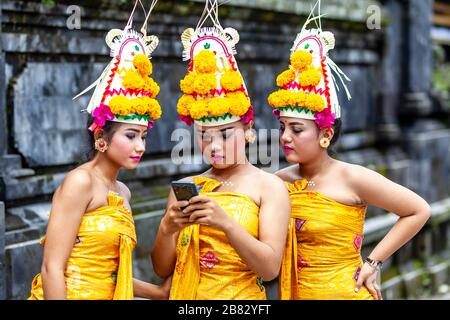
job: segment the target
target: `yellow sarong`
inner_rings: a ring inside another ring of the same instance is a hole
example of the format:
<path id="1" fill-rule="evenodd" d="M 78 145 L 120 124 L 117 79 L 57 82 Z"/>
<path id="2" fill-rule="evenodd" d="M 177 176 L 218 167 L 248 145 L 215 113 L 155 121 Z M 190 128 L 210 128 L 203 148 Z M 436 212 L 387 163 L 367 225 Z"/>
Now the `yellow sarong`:
<path id="1" fill-rule="evenodd" d="M 79 229 L 73 249 L 66 265 L 65 278 L 67 293 L 67 299 L 72 300 L 130 300 L 134 299 L 133 290 L 132 265 L 132 252 L 136 244 L 136 236 L 134 223 L 132 215 L 124 205 L 122 198 L 111 191 L 108 196 L 108 205 L 84 214 Z M 33 279 L 30 300 L 44 300 L 41 273 Z M 43 238 L 40 244 L 44 244 Z"/>
<path id="2" fill-rule="evenodd" d="M 266 300 L 265 288 L 262 284 L 262 278 L 257 276 L 242 259 L 230 244 L 224 232 L 218 230 L 208 226 L 196 224 L 185 228 L 180 233 L 176 248 L 177 260 L 171 286 L 170 299 L 175 300 L 200 300 L 215 299 L 228 300 L 232 299 L 249 300 Z M 193 178 L 195 184 L 202 187 L 200 194 L 204 194 L 216 201 L 224 210 L 229 215 L 233 218 L 248 232 L 254 237 L 258 239 L 259 221 L 259 208 L 255 202 L 245 194 L 232 192 L 213 192 L 221 183 L 213 179 L 198 176 Z"/>
<path id="3" fill-rule="evenodd" d="M 364 285 L 357 294 L 354 291 L 356 280 L 363 263 L 360 256 L 366 207 L 360 207 L 345 205 L 316 192 L 305 190 L 307 182 L 305 179 L 286 184 L 290 193 L 291 205 L 292 209 L 287 241 L 279 279 L 279 299 L 295 299 L 304 300 L 327 299 L 332 300 L 345 299 L 364 300 L 373 298 Z"/>

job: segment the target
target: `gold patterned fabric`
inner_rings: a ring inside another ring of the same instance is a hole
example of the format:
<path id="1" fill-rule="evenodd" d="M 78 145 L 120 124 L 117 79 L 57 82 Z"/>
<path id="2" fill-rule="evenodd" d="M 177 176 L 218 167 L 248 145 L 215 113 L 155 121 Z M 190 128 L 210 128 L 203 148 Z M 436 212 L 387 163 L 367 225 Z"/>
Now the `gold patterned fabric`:
<path id="1" fill-rule="evenodd" d="M 262 279 L 250 269 L 230 244 L 224 232 L 208 226 L 196 224 L 183 229 L 180 233 L 176 247 L 177 260 L 171 286 L 170 299 L 175 300 L 201 300 L 214 299 L 229 300 L 234 299 L 247 300 L 266 300 L 265 288 L 262 284 Z M 194 178 L 194 183 L 202 188 L 199 194 L 204 194 L 216 201 L 220 207 L 254 237 L 258 239 L 259 217 L 259 207 L 250 197 L 242 193 L 228 192 L 213 192 L 221 183 L 213 179 L 198 176 Z"/>
<path id="2" fill-rule="evenodd" d="M 134 300 L 133 289 L 132 266 L 132 252 L 136 244 L 136 234 L 132 214 L 124 205 L 122 198 L 111 191 L 108 196 L 108 205 L 84 214 L 82 219 L 74 246 L 66 266 L 65 277 L 67 292 L 67 299 L 80 300 Z M 40 273 L 33 279 L 30 300 L 43 300 L 42 279 Z M 44 244 L 43 238 L 40 244 Z"/>
<path id="3" fill-rule="evenodd" d="M 287 184 L 290 195 L 292 209 L 287 241 L 279 279 L 279 293 L 280 299 L 294 299 L 305 300 L 328 299 L 332 300 L 345 299 L 360 300 L 373 299 L 365 287 L 361 287 L 358 293 L 354 292 L 356 278 L 362 266 L 361 248 L 366 207 L 360 207 L 345 205 L 316 192 L 306 190 L 307 181 L 303 179 Z"/>

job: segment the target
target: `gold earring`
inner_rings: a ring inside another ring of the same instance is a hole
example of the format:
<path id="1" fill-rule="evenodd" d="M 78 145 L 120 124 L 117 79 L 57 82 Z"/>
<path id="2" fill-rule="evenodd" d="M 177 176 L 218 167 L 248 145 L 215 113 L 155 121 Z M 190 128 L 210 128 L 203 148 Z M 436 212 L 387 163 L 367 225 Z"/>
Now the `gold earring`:
<path id="1" fill-rule="evenodd" d="M 248 128 L 245 132 L 245 138 L 246 142 L 250 143 L 254 143 L 256 139 L 256 135 L 254 131 L 255 130 L 249 129 Z"/>
<path id="2" fill-rule="evenodd" d="M 327 148 L 328 148 L 330 144 L 330 140 L 326 138 L 322 138 L 320 141 L 320 145 L 321 147 L 326 149 Z"/>
<path id="3" fill-rule="evenodd" d="M 100 139 L 95 140 L 95 150 L 96 150 L 103 153 L 107 151 L 108 149 L 108 145 L 106 141 L 102 138 L 98 138 Z"/>

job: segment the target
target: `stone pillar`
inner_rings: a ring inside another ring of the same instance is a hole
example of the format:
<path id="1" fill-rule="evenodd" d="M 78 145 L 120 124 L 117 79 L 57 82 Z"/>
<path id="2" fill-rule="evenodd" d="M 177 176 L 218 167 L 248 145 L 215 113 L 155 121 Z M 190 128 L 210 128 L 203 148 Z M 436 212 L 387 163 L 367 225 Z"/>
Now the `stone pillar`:
<path id="1" fill-rule="evenodd" d="M 6 275 L 5 254 L 5 210 L 4 203 L 0 201 L 0 300 L 5 300 L 6 298 Z"/>
<path id="2" fill-rule="evenodd" d="M 404 56 L 403 65 L 404 70 L 402 79 L 404 92 L 400 113 L 404 130 L 402 137 L 407 151 L 412 161 L 411 175 L 415 178 L 411 187 L 429 202 L 434 202 L 448 197 L 449 184 L 448 177 L 450 165 L 449 149 L 450 145 L 450 132 L 443 123 L 436 119 L 431 118 L 433 109 L 431 94 L 432 58 L 432 44 L 431 35 L 433 7 L 433 0 L 411 0 L 403 2 L 405 17 L 404 46 L 402 51 Z"/>
<path id="3" fill-rule="evenodd" d="M 403 58 L 402 46 L 403 28 L 404 30 L 403 17 L 404 13 L 402 4 L 397 0 L 386 0 L 384 4 L 384 10 L 385 14 L 389 15 L 389 24 L 382 29 L 384 38 L 380 79 L 380 90 L 377 99 L 376 131 L 378 140 L 384 143 L 397 143 L 400 136 L 400 128 L 398 122 L 398 113 L 402 89 L 401 81 L 402 71 L 401 62 Z"/>
<path id="4" fill-rule="evenodd" d="M 417 116 L 421 117 L 429 115 L 432 110 L 432 105 L 430 96 L 432 69 L 432 46 L 431 35 L 433 8 L 433 0 L 409 0 L 402 3 L 404 7 L 404 11 L 406 15 L 404 19 L 405 30 L 404 35 L 404 50 L 400 53 L 404 55 L 404 73 L 403 80 L 405 92 L 404 99 L 404 105 L 402 109 L 402 113 L 408 116 Z"/>
<path id="5" fill-rule="evenodd" d="M 2 41 L 0 41 L 0 173 L 2 168 L 1 163 L 1 157 L 7 153 L 7 136 L 8 138 L 7 129 L 7 123 L 6 100 L 6 94 L 5 71 L 5 57 L 2 45 Z M 2 19 L 2 11 L 0 6 L 0 22 Z M 2 34 L 1 25 L 0 23 L 0 35 Z"/>

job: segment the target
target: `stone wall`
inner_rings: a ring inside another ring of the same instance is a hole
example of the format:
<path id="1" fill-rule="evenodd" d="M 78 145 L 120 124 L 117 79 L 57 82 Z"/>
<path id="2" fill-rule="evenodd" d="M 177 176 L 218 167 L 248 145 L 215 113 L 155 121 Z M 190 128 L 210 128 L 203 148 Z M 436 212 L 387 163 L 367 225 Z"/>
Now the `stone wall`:
<path id="1" fill-rule="evenodd" d="M 5 210 L 4 203 L 0 201 L 0 300 L 2 300 L 6 299 L 6 284 L 5 251 Z"/>
<path id="2" fill-rule="evenodd" d="M 449 250 L 449 163 L 450 131 L 431 113 L 429 94 L 429 66 L 426 62 L 431 52 L 427 44 L 431 22 L 431 0 L 417 0 L 351 1 L 323 0 L 322 11 L 331 13 L 322 22 L 323 27 L 335 32 L 337 47 L 331 53 L 332 59 L 353 79 L 349 86 L 353 99 L 347 102 L 342 95 L 344 132 L 338 146 L 338 157 L 342 160 L 366 166 L 417 192 L 433 204 L 433 217 L 422 232 L 388 261 L 383 272 L 383 290 L 388 298 L 416 297 L 438 292 L 443 282 L 449 282 L 448 267 L 444 260 Z M 72 102 L 73 96 L 94 81 L 110 59 L 104 37 L 109 29 L 124 27 L 131 5 L 118 6 L 119 1 L 108 1 L 116 6 L 107 10 L 103 2 L 78 1 L 82 11 L 81 30 L 67 30 L 67 7 L 74 1 L 57 1 L 55 6 L 45 6 L 37 1 L 17 1 L 5 0 L 1 2 L 0 81 L 0 200 L 5 203 L 6 211 L 3 216 L 0 204 L 0 278 L 0 298 L 21 299 L 28 297 L 32 277 L 41 270 L 42 249 L 37 240 L 44 234 L 52 194 L 67 172 L 79 162 L 85 139 L 85 117 L 78 112 L 88 103 L 89 95 Z M 167 1 L 159 2 L 149 29 L 161 39 L 153 57 L 154 77 L 161 87 L 159 99 L 165 113 L 149 135 L 146 156 L 136 171 L 121 172 L 120 179 L 126 182 L 133 194 L 132 203 L 139 243 L 134 253 L 134 273 L 139 279 L 160 282 L 153 272 L 149 254 L 164 208 L 171 180 L 200 172 L 206 168 L 205 164 L 177 165 L 170 160 L 170 151 L 177 141 L 170 141 L 172 129 L 186 127 L 177 121 L 175 106 L 180 95 L 178 82 L 184 76 L 187 64 L 181 61 L 181 44 L 178 37 L 187 26 L 195 26 L 202 9 L 201 1 Z M 309 10 L 309 1 L 234 0 L 221 8 L 221 25 L 238 29 L 241 39 L 237 46 L 237 59 L 256 109 L 256 128 L 278 128 L 266 101 L 269 93 L 275 89 L 275 77 L 288 65 L 289 49 Z M 367 214 L 363 252 L 364 256 L 382 238 L 395 221 L 395 217 L 381 209 L 370 207 Z M 382 29 L 367 30 L 367 7 L 372 4 L 382 6 Z M 276 281 L 267 285 L 270 298 L 276 298 Z M 135 24 L 139 26 L 143 16 L 139 13 Z M 2 237 L 2 224 L 6 233 Z"/>
<path id="3" fill-rule="evenodd" d="M 8 106 L 11 149 L 22 156 L 24 167 L 33 168 L 75 164 L 80 157 L 80 142 L 84 138 L 85 118 L 78 113 L 88 103 L 88 94 L 73 102 L 71 98 L 95 80 L 108 61 L 108 50 L 103 40 L 108 29 L 125 25 L 125 11 L 116 16 L 110 12 L 102 12 L 87 4 L 82 6 L 81 30 L 64 30 L 67 15 L 63 3 L 48 8 L 35 2 L 5 1 L 3 5 L 3 22 L 5 29 L 2 36 L 3 50 L 6 55 L 6 82 L 8 86 Z M 302 20 L 290 15 L 294 23 L 281 25 L 277 23 L 280 17 L 266 18 L 268 22 L 261 24 L 257 18 L 243 23 L 242 18 L 253 11 L 236 8 L 236 14 L 229 8 L 222 24 L 239 28 L 241 40 L 237 48 L 239 53 L 238 60 L 254 103 L 257 115 L 257 127 L 276 127 L 276 122 L 270 114 L 266 101 L 267 93 L 274 89 L 274 78 L 286 65 L 290 47 Z M 181 47 L 179 36 L 184 27 L 195 24 L 195 19 L 188 17 L 178 17 L 164 11 L 152 21 L 152 32 L 160 36 L 161 42 L 153 57 L 155 79 L 161 86 L 160 102 L 164 109 L 163 116 L 152 131 L 148 144 L 148 155 L 169 152 L 174 144 L 167 141 L 176 124 L 176 102 L 179 96 L 178 80 L 184 76 L 187 65 L 180 61 Z M 346 115 L 349 130 L 361 130 L 369 125 L 368 111 L 373 100 L 371 88 L 374 80 L 372 67 L 377 63 L 377 41 L 381 34 L 366 34 L 352 32 L 344 35 L 337 33 L 337 40 L 341 45 L 333 54 L 337 63 L 343 64 L 344 70 L 357 82 L 365 85 L 357 91 L 351 87 L 354 99 L 346 105 L 350 109 L 360 110 Z M 287 4 L 283 11 L 308 13 L 306 9 L 297 5 L 291 9 Z M 274 43 L 280 50 L 272 50 L 268 43 Z M 39 24 L 31 23 L 37 18 Z M 341 4 L 341 10 L 348 8 Z M 38 16 L 35 10 L 43 13 Z M 171 73 L 170 79 L 164 76 Z M 202 5 L 196 5 L 198 11 Z M 354 10 L 361 15 L 361 10 Z"/>

